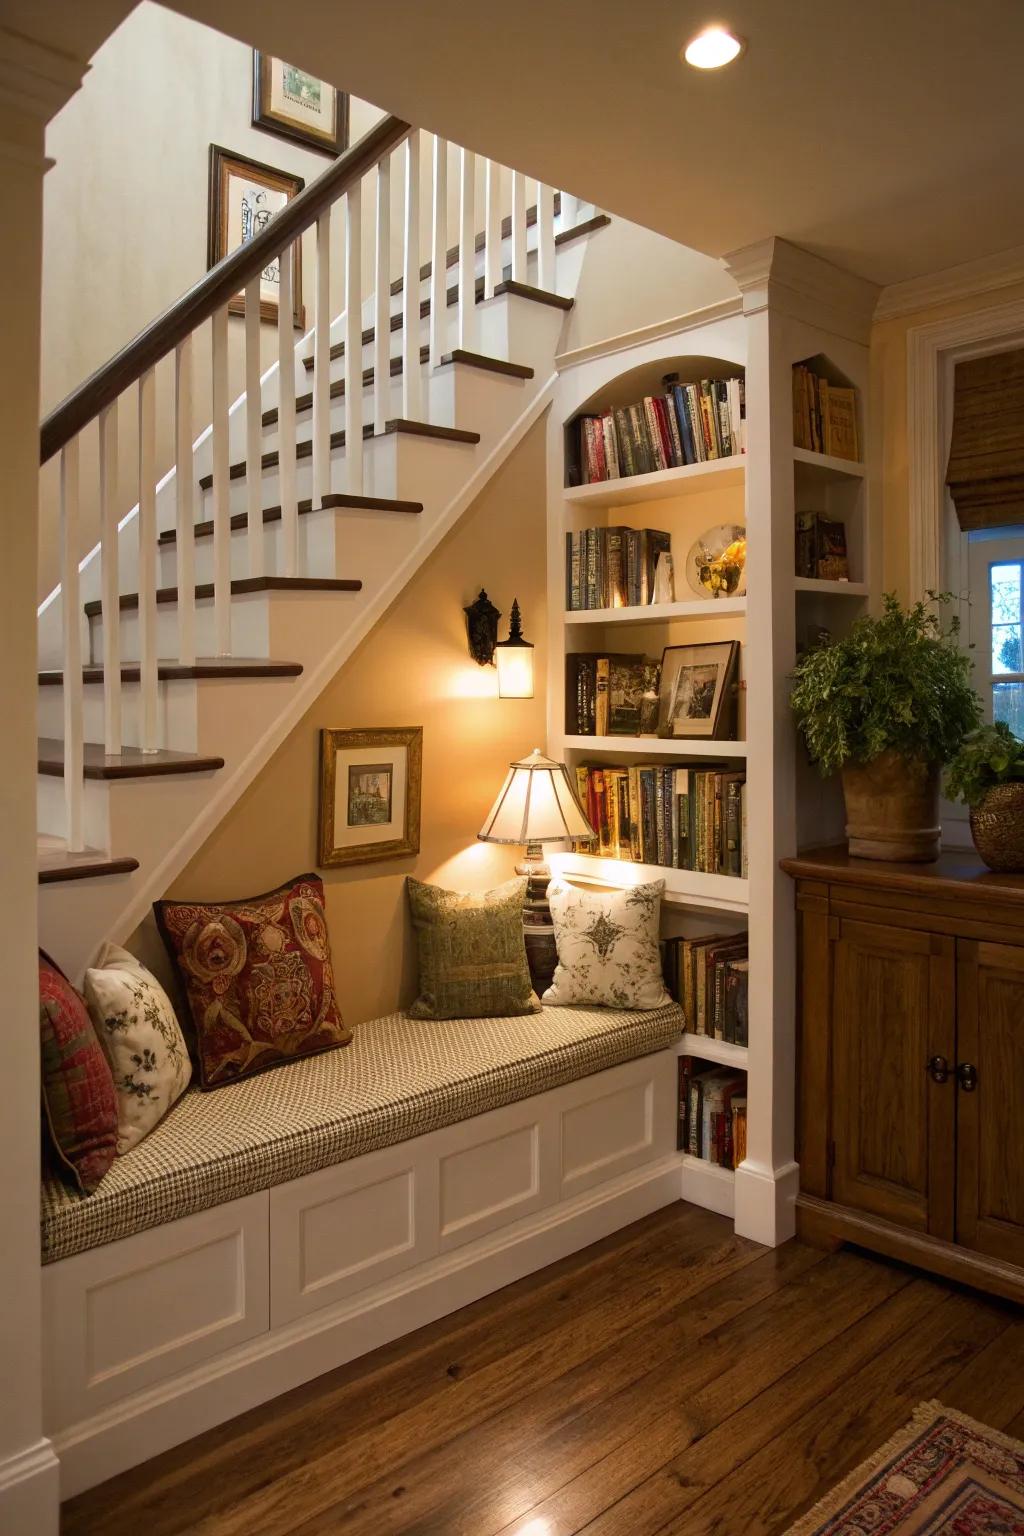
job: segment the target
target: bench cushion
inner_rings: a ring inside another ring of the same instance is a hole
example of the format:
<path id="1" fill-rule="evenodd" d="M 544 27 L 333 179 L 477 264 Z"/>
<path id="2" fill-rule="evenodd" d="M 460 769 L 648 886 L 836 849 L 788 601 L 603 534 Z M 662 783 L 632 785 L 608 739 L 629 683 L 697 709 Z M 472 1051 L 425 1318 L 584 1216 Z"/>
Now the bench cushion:
<path id="1" fill-rule="evenodd" d="M 192 1087 L 142 1144 L 117 1159 L 92 1196 L 82 1197 L 54 1178 L 44 1181 L 42 1203 L 42 1256 L 45 1264 L 457 1122 L 667 1046 L 681 1035 L 682 1010 L 676 1004 L 645 1012 L 553 1007 L 526 1016 L 422 1022 L 397 1013 L 362 1024 L 349 1047 L 309 1058 L 207 1094 Z"/>

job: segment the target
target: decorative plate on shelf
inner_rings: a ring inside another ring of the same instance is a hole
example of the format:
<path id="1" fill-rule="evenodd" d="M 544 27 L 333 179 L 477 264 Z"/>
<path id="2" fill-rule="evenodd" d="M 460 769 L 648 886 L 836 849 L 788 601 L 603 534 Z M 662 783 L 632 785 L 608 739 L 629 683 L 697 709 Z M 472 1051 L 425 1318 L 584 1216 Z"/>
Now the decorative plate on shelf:
<path id="1" fill-rule="evenodd" d="M 691 590 L 701 597 L 715 599 L 721 596 L 743 595 L 746 591 L 746 531 L 744 525 L 728 524 L 710 528 L 698 538 L 689 551 L 686 562 L 686 574 Z"/>

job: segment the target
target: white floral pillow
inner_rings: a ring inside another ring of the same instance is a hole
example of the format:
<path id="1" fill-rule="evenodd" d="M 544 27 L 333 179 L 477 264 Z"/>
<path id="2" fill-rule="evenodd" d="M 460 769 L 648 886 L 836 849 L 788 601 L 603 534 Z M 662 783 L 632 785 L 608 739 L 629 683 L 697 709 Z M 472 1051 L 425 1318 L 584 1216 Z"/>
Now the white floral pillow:
<path id="1" fill-rule="evenodd" d="M 98 1034 L 112 1070 L 118 1105 L 117 1153 L 122 1155 L 140 1142 L 159 1122 L 188 1086 L 192 1070 L 185 1041 L 169 997 L 151 972 L 129 953 L 115 944 L 105 944 L 97 958 L 97 965 L 85 971 L 84 992 Z"/>
<path id="2" fill-rule="evenodd" d="M 672 1001 L 663 981 L 659 943 L 660 909 L 664 880 L 615 891 L 586 890 L 556 878 L 549 885 L 547 895 L 553 921 L 558 958 L 554 979 L 541 1000 L 548 1005 L 579 1005 L 648 1010 L 667 1005 Z"/>

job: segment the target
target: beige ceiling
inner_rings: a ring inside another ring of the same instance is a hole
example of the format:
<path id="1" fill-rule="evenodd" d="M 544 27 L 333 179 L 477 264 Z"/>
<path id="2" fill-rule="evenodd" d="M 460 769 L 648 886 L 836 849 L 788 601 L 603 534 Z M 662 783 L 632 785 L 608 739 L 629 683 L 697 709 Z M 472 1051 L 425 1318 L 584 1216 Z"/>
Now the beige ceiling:
<path id="1" fill-rule="evenodd" d="M 727 0 L 721 12 L 717 0 L 475 0 L 173 0 L 178 9 L 322 74 L 361 97 L 715 256 L 775 233 L 885 285 L 1024 242 L 1021 163 L 1024 158 L 1024 0 Z M 721 73 L 701 75 L 678 62 L 679 45 L 709 19 L 726 19 L 749 41 L 746 55 Z"/>

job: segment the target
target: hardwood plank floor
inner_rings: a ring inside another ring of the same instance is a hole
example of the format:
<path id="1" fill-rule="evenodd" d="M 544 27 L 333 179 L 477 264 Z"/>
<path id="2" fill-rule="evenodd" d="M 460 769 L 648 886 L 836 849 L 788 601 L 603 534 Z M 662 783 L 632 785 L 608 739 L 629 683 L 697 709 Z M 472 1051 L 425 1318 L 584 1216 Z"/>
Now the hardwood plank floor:
<path id="1" fill-rule="evenodd" d="M 63 1507 L 63 1536 L 183 1536 L 582 1536 L 774 1536 L 900 1426 L 920 1399 L 933 1397 L 1017 1436 L 1024 1435 L 1024 1318 L 1018 1309 L 853 1251 L 826 1254 L 794 1242 L 772 1252 L 737 1237 L 724 1219 L 682 1203 L 86 1493 Z"/>

